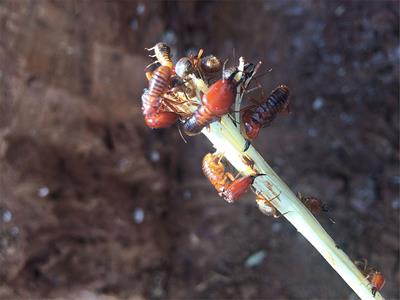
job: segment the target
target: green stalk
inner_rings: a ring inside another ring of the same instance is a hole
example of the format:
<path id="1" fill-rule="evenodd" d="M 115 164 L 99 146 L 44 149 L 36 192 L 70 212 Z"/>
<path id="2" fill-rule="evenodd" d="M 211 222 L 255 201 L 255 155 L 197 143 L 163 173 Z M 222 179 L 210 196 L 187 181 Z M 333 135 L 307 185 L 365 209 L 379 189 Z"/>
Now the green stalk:
<path id="1" fill-rule="evenodd" d="M 314 247 L 353 290 L 361 299 L 385 299 L 378 293 L 373 297 L 371 290 L 372 286 L 366 278 L 344 252 L 338 248 L 333 240 L 316 219 L 289 188 L 272 169 L 252 145 L 245 153 L 242 152 L 245 142 L 238 128 L 226 115 L 220 121 L 212 123 L 209 128 L 205 128 L 202 132 L 211 142 L 218 151 L 224 153 L 225 157 L 241 174 L 246 175 L 255 174 L 251 167 L 247 165 L 243 158 L 243 154 L 254 161 L 254 167 L 259 173 L 266 174 L 266 176 L 257 177 L 253 186 L 258 192 L 264 195 L 267 199 L 271 199 L 278 195 L 271 202 L 274 206 Z"/>

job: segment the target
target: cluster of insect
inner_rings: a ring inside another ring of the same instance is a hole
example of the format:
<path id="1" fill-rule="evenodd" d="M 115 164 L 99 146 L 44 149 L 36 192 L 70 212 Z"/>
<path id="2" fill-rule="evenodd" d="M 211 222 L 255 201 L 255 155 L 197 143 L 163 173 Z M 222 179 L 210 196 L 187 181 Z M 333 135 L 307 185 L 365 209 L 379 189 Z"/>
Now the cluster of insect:
<path id="1" fill-rule="evenodd" d="M 279 113 L 289 113 L 289 88 L 285 85 L 280 85 L 267 96 L 255 76 L 262 63 L 247 63 L 241 57 L 237 66 L 226 67 L 226 62 L 222 63 L 220 59 L 213 55 L 204 56 L 201 48 L 198 54 L 180 58 L 175 65 L 172 60 L 169 46 L 164 43 L 158 43 L 153 47 L 145 50 L 154 52 L 155 61 L 144 69 L 149 83 L 142 95 L 142 110 L 146 125 L 151 128 L 167 128 L 179 121 L 184 133 L 190 137 L 199 134 L 213 122 L 219 122 L 224 115 L 228 115 L 235 124 L 239 124 L 241 132 L 246 141 L 243 147 L 243 154 L 247 151 L 252 141 L 259 135 L 261 128 L 269 126 Z M 219 196 L 230 203 L 236 202 L 251 188 L 256 195 L 256 202 L 261 212 L 268 216 L 277 218 L 281 216 L 270 202 L 274 199 L 280 195 L 276 193 L 273 198 L 268 199 L 251 187 L 257 176 L 264 176 L 251 167 L 255 164 L 247 157 L 242 158 L 255 173 L 247 176 L 235 176 L 226 170 L 223 153 L 216 152 L 206 154 L 203 159 L 202 164 L 203 173 L 216 190 Z M 308 209 L 315 215 L 328 211 L 327 207 L 320 199 L 313 197 L 304 197 L 299 193 L 299 198 Z M 380 272 L 364 273 L 371 283 L 373 295 L 383 287 L 384 279 Z M 261 90 L 260 100 L 240 110 L 240 103 L 244 95 L 259 89 Z M 256 82 L 256 87 L 249 88 L 251 82 Z M 235 119 L 231 114 L 233 111 L 238 115 Z M 236 111 L 231 110 L 234 103 Z"/>

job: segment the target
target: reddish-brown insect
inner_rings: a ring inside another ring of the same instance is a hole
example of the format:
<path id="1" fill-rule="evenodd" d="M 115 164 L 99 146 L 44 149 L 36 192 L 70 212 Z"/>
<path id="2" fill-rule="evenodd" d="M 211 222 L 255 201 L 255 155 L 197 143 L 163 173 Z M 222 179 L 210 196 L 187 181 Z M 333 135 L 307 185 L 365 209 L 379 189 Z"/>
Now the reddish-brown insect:
<path id="1" fill-rule="evenodd" d="M 145 122 L 147 126 L 154 129 L 157 128 L 165 128 L 169 127 L 175 123 L 179 117 L 179 115 L 173 112 L 159 112 L 155 113 L 145 114 Z"/>
<path id="2" fill-rule="evenodd" d="M 227 202 L 231 203 L 237 201 L 242 195 L 246 193 L 249 188 L 253 183 L 256 177 L 264 175 L 265 174 L 258 174 L 256 175 L 252 175 L 243 177 L 236 179 L 222 192 L 222 196 Z"/>
<path id="3" fill-rule="evenodd" d="M 366 259 L 361 260 L 363 261 L 354 261 L 355 265 L 359 268 L 362 273 L 371 284 L 373 286 L 372 287 L 371 291 L 373 295 L 374 297 L 376 293 L 382 289 L 385 283 L 385 279 L 382 273 L 373 269 L 372 267 L 368 267 L 368 264 Z"/>
<path id="4" fill-rule="evenodd" d="M 298 197 L 301 201 L 308 209 L 311 213 L 315 215 L 318 215 L 322 212 L 328 213 L 330 210 L 325 203 L 323 203 L 320 199 L 311 196 L 307 197 L 302 196 L 301 193 L 298 193 Z M 328 216 L 329 220 L 333 223 L 335 223 L 335 222 L 332 218 Z"/>
<path id="5" fill-rule="evenodd" d="M 317 215 L 321 213 L 323 210 L 323 212 L 327 212 L 329 211 L 324 203 L 319 199 L 315 197 L 309 196 L 310 197 L 305 197 L 298 193 L 299 198 L 305 206 L 309 209 L 311 213 Z"/>
<path id="6" fill-rule="evenodd" d="M 244 111 L 242 118 L 242 131 L 245 136 L 247 140 L 253 140 L 258 136 L 259 132 L 262 127 L 269 126 L 272 121 L 276 118 L 277 114 L 284 111 L 288 109 L 289 99 L 289 91 L 288 87 L 284 85 L 280 85 L 269 95 L 266 101 L 257 106 L 251 106 Z"/>
<path id="7" fill-rule="evenodd" d="M 142 109 L 144 114 L 154 113 L 159 109 L 161 101 L 160 97 L 166 92 L 171 81 L 172 71 L 170 67 L 164 66 L 159 66 L 153 73 L 151 78 L 149 82 L 149 90 L 142 95 Z"/>
<path id="8" fill-rule="evenodd" d="M 377 271 L 372 271 L 367 277 L 367 278 L 370 282 L 372 286 L 372 294 L 375 296 L 376 293 L 382 289 L 385 283 L 385 279 L 382 273 Z"/>
<path id="9" fill-rule="evenodd" d="M 219 194 L 223 192 L 230 184 L 234 179 L 233 175 L 229 172 L 225 172 L 225 165 L 221 162 L 222 156 L 221 154 L 209 153 L 204 156 L 202 163 L 202 169 L 204 174 L 210 182 L 215 188 Z"/>
<path id="10" fill-rule="evenodd" d="M 212 122 L 216 120 L 228 112 L 234 101 L 234 94 L 233 90 L 234 86 L 233 81 L 233 75 L 227 80 L 222 79 L 217 81 L 211 85 L 208 91 L 203 95 L 202 100 L 202 105 L 200 105 L 194 113 L 185 123 L 183 127 L 185 133 L 189 135 L 195 135 L 200 133 L 203 128 Z"/>

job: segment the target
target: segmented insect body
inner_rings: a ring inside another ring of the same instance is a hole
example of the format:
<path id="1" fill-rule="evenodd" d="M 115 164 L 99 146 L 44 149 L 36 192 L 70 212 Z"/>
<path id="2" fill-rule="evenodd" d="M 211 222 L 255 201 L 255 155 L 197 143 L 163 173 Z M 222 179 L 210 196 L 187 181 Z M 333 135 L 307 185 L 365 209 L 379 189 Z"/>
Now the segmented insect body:
<path id="1" fill-rule="evenodd" d="M 255 176 L 244 176 L 246 177 L 242 177 L 235 180 L 222 192 L 222 196 L 227 202 L 231 203 L 237 201 L 242 195 L 246 193 L 252 183 L 254 182 Z"/>
<path id="2" fill-rule="evenodd" d="M 144 114 L 154 113 L 159 109 L 161 101 L 160 96 L 165 92 L 166 92 L 171 81 L 171 77 L 172 73 L 171 68 L 164 66 L 159 66 L 153 73 L 151 78 L 149 82 L 149 88 L 142 96 L 142 109 Z"/>
<path id="3" fill-rule="evenodd" d="M 144 91 L 141 97 L 142 105 L 142 110 L 144 115 L 152 113 L 155 113 L 158 109 L 160 105 L 161 99 L 160 97 L 150 97 L 148 89 L 144 89 Z"/>
<path id="4" fill-rule="evenodd" d="M 194 113 L 185 123 L 183 127 L 184 131 L 187 135 L 195 135 L 200 133 L 203 128 L 212 122 L 216 120 L 225 114 L 228 113 L 230 108 L 234 101 L 234 97 L 232 81 L 230 79 L 226 80 L 221 79 L 212 84 L 207 92 L 203 95 L 202 100 L 202 105 L 200 105 Z"/>
<path id="5" fill-rule="evenodd" d="M 230 184 L 233 177 L 229 172 L 225 172 L 225 168 L 221 160 L 221 156 L 216 154 L 209 153 L 204 156 L 202 163 L 202 169 L 204 174 L 210 182 L 215 188 L 219 194 L 223 192 Z"/>
<path id="6" fill-rule="evenodd" d="M 367 276 L 367 278 L 370 282 L 372 286 L 372 293 L 374 297 L 376 293 L 382 289 L 385 283 L 385 279 L 382 273 L 377 271 L 373 271 L 372 273 Z"/>
<path id="7" fill-rule="evenodd" d="M 164 43 L 160 42 L 153 47 L 146 50 L 150 50 L 148 51 L 154 50 L 154 58 L 155 56 L 157 60 L 162 66 L 166 66 L 172 69 L 173 67 L 173 63 L 171 57 L 171 51 L 169 46 Z"/>
<path id="8" fill-rule="evenodd" d="M 179 117 L 179 115 L 173 112 L 157 112 L 159 113 L 154 113 L 146 114 L 145 117 L 145 122 L 147 126 L 154 129 L 157 128 L 166 128 L 172 125 L 176 122 Z"/>
<path id="9" fill-rule="evenodd" d="M 285 85 L 280 85 L 269 95 L 265 102 L 255 107 L 251 107 L 244 112 L 242 118 L 242 130 L 245 136 L 248 140 L 252 140 L 257 137 L 261 128 L 269 125 L 276 117 L 278 113 L 283 111 L 287 109 L 289 101 L 289 88 Z"/>

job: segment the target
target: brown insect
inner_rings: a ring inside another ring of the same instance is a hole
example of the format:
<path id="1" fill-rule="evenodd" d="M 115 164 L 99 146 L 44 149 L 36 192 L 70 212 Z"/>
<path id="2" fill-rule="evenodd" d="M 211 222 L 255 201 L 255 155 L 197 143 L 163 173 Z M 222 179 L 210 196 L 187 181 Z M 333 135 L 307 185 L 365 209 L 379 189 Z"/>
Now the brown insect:
<path id="1" fill-rule="evenodd" d="M 298 197 L 300 200 L 307 208 L 312 214 L 317 215 L 321 214 L 321 212 L 328 213 L 329 213 L 330 210 L 325 203 L 324 203 L 319 199 L 315 197 L 309 196 L 310 197 L 305 197 L 300 193 L 298 193 Z M 328 216 L 329 220 L 333 223 L 335 223 L 335 222 L 332 218 Z"/>
<path id="2" fill-rule="evenodd" d="M 221 194 L 224 199 L 225 200 L 230 203 L 232 203 L 238 200 L 242 195 L 246 193 L 249 188 L 257 177 L 265 175 L 266 174 L 259 174 L 255 175 L 245 176 L 234 180 Z"/>
<path id="3" fill-rule="evenodd" d="M 251 106 L 248 108 L 244 109 L 244 112 L 242 116 L 242 132 L 247 140 L 248 141 L 245 147 L 245 152 L 250 145 L 250 141 L 255 139 L 258 135 L 261 128 L 264 127 L 269 126 L 276 117 L 278 113 L 288 110 L 289 98 L 289 88 L 285 85 L 281 85 L 271 92 L 271 93 L 266 100 L 262 103 L 256 106 Z"/>
<path id="4" fill-rule="evenodd" d="M 311 213 L 315 215 L 318 215 L 322 212 L 328 212 L 329 210 L 323 202 L 319 199 L 315 197 L 310 196 L 308 197 L 302 196 L 301 193 L 298 193 L 298 196 L 302 203 L 309 209 Z"/>
<path id="5" fill-rule="evenodd" d="M 161 102 L 161 97 L 168 89 L 169 85 L 171 81 L 172 69 L 166 66 L 159 66 L 153 73 L 151 78 L 149 82 L 149 88 L 142 96 L 142 109 L 144 114 L 154 113 L 159 109 Z"/>
<path id="6" fill-rule="evenodd" d="M 225 165 L 221 162 L 223 155 L 214 153 L 209 153 L 204 156 L 202 163 L 202 168 L 203 172 L 206 177 L 215 188 L 220 195 L 224 190 L 228 188 L 231 182 L 234 181 L 234 176 L 230 173 L 225 171 Z"/>

